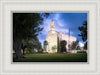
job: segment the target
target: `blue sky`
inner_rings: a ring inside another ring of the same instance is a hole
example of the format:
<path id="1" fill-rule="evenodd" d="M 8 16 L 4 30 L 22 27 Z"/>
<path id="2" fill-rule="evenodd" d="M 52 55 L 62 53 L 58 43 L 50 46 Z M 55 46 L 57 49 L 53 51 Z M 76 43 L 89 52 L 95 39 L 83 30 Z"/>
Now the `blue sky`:
<path id="1" fill-rule="evenodd" d="M 70 29 L 70 35 L 77 37 L 77 39 L 80 43 L 82 45 L 85 43 L 83 42 L 81 37 L 77 35 L 81 32 L 78 30 L 79 25 L 80 26 L 82 26 L 83 22 L 86 21 L 87 21 L 87 13 L 51 13 L 48 18 L 44 18 L 44 21 L 43 25 L 40 26 L 44 28 L 42 32 L 41 30 L 41 34 L 38 35 L 39 40 L 43 46 L 43 43 L 46 39 L 48 32 L 50 29 L 51 20 L 53 19 L 55 27 L 56 32 L 57 31 L 60 31 L 67 34 L 69 33 L 69 27 Z"/>

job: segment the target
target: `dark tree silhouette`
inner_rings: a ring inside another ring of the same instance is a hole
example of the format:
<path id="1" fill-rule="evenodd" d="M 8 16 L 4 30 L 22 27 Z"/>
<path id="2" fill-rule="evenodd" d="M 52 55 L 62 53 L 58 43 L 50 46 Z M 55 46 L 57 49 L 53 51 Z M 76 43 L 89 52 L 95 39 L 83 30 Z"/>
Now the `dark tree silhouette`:
<path id="1" fill-rule="evenodd" d="M 83 26 L 82 26 L 78 28 L 78 29 L 82 32 L 78 35 L 82 37 L 83 42 L 86 42 L 84 47 L 85 47 L 86 50 L 87 48 L 87 40 L 88 42 L 87 37 L 87 31 L 88 33 L 87 26 L 87 21 L 84 21 Z"/>
<path id="2" fill-rule="evenodd" d="M 74 50 L 77 48 L 78 44 L 79 41 L 73 41 L 71 45 L 71 49 Z"/>
<path id="3" fill-rule="evenodd" d="M 87 21 L 84 21 L 83 26 L 82 26 L 78 28 L 78 29 L 82 32 L 78 35 L 82 37 L 82 39 L 84 42 L 87 41 Z"/>
<path id="4" fill-rule="evenodd" d="M 44 43 L 44 50 L 46 51 L 48 43 L 49 42 L 45 40 Z"/>
<path id="5" fill-rule="evenodd" d="M 37 35 L 38 35 L 40 31 L 42 31 L 43 28 L 40 28 L 40 26 L 43 22 L 43 20 L 42 14 L 41 14 L 39 13 L 13 13 L 13 47 L 16 53 L 16 58 L 20 59 L 18 58 L 24 58 L 23 53 L 22 55 L 21 50 L 22 40 L 34 38 L 32 39 L 35 39 Z M 47 18 L 48 14 L 44 14 L 43 14 L 44 15 L 46 15 Z"/>
<path id="6" fill-rule="evenodd" d="M 66 48 L 67 42 L 65 40 L 61 40 L 63 41 L 60 41 L 60 52 L 66 52 Z"/>
<path id="7" fill-rule="evenodd" d="M 87 41 L 84 46 L 84 49 L 87 50 Z"/>

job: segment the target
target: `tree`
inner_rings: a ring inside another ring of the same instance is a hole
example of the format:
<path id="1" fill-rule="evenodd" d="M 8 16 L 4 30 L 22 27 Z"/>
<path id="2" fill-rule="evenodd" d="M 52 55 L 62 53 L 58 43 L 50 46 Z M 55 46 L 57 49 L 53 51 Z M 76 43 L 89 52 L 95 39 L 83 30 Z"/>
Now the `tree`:
<path id="1" fill-rule="evenodd" d="M 71 49 L 74 50 L 76 49 L 78 45 L 78 41 L 73 41 L 71 45 Z"/>
<path id="2" fill-rule="evenodd" d="M 87 26 L 87 21 L 84 21 L 83 24 L 84 25 L 78 28 L 78 29 L 82 32 L 78 35 L 82 37 L 83 42 L 86 42 L 85 45 L 85 47 L 83 48 L 87 49 L 87 42 L 88 42 L 87 37 L 87 31 L 88 33 Z"/>
<path id="3" fill-rule="evenodd" d="M 45 52 L 45 46 L 43 46 L 42 50 L 43 48 L 43 52 Z"/>
<path id="4" fill-rule="evenodd" d="M 45 40 L 44 42 L 44 46 L 47 46 L 48 45 L 48 41 Z"/>
<path id="5" fill-rule="evenodd" d="M 77 46 L 76 50 L 81 50 L 81 47 L 79 46 Z"/>
<path id="6" fill-rule="evenodd" d="M 70 51 L 71 49 L 71 45 L 69 43 L 68 48 Z"/>
<path id="7" fill-rule="evenodd" d="M 36 43 L 37 43 L 36 47 L 38 50 L 38 51 L 42 49 L 41 43 L 40 42 L 38 38 L 37 37 Z"/>
<path id="8" fill-rule="evenodd" d="M 63 41 L 60 41 L 60 52 L 66 52 L 66 48 L 67 42 L 65 40 L 61 40 Z"/>
<path id="9" fill-rule="evenodd" d="M 26 43 L 25 45 L 23 42 L 21 47 L 23 50 L 23 56 L 25 53 Z"/>
<path id="10" fill-rule="evenodd" d="M 87 21 L 84 21 L 83 26 L 82 26 L 78 28 L 78 29 L 82 32 L 78 35 L 82 37 L 82 39 L 84 42 L 87 41 Z"/>
<path id="11" fill-rule="evenodd" d="M 33 50 L 36 49 L 37 49 L 39 53 L 39 49 L 40 51 L 42 47 L 41 48 L 41 44 L 38 38 L 36 36 L 36 39 L 31 39 L 27 41 L 28 40 L 24 40 L 24 42 L 23 42 L 26 46 L 27 50 L 29 53 L 33 53 Z"/>
<path id="12" fill-rule="evenodd" d="M 53 54 L 56 48 L 53 46 L 52 48 Z"/>
<path id="13" fill-rule="evenodd" d="M 84 46 L 84 49 L 87 50 L 87 41 Z"/>
<path id="14" fill-rule="evenodd" d="M 39 13 L 33 13 L 35 14 L 31 13 L 13 13 L 13 47 L 16 53 L 16 58 L 20 59 L 18 58 L 24 58 L 24 57 L 21 52 L 21 50 L 22 40 L 31 39 L 31 38 L 36 39 L 36 37 L 39 33 L 39 32 L 43 30 L 41 29 L 44 29 L 39 26 L 43 23 L 43 19 L 42 14 Z M 48 15 L 48 13 L 44 14 L 43 15 L 49 16 Z"/>
<path id="15" fill-rule="evenodd" d="M 44 46 L 45 50 L 46 51 L 48 43 L 49 42 L 45 40 L 44 42 Z"/>

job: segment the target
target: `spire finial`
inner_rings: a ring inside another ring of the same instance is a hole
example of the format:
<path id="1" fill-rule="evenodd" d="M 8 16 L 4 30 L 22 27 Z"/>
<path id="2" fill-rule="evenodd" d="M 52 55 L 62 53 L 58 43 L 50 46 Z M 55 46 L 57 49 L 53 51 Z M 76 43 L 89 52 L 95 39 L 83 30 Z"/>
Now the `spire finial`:
<path id="1" fill-rule="evenodd" d="M 54 22 L 52 17 L 51 25 L 54 25 Z"/>

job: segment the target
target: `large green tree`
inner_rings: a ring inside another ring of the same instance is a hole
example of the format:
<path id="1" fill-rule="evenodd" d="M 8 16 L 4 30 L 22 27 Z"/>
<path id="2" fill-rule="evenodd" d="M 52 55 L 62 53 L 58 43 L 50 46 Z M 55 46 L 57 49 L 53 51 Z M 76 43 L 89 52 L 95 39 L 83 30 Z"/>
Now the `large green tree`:
<path id="1" fill-rule="evenodd" d="M 44 43 L 44 51 L 46 51 L 48 43 L 49 42 L 45 40 Z"/>
<path id="2" fill-rule="evenodd" d="M 43 27 L 42 29 L 40 26 L 43 22 L 43 16 L 47 16 L 46 17 L 50 14 L 46 13 L 44 14 L 40 13 L 42 14 L 38 13 L 13 13 L 13 47 L 16 53 L 16 58 L 24 58 L 24 57 L 21 52 L 21 50 L 22 40 L 34 38 L 32 39 L 36 39 L 36 36 L 40 33 L 38 32 L 42 31 Z"/>
<path id="3" fill-rule="evenodd" d="M 63 41 L 60 41 L 60 52 L 66 52 L 66 48 L 67 42 L 65 40 L 61 40 Z"/>
<path id="4" fill-rule="evenodd" d="M 39 52 L 42 48 L 41 44 L 38 38 L 36 36 L 36 39 L 24 40 L 23 42 L 24 46 L 22 47 L 23 51 L 23 55 L 26 47 L 27 52 L 29 53 L 33 53 L 33 50 L 36 49 L 37 49 Z"/>
<path id="5" fill-rule="evenodd" d="M 82 37 L 83 42 L 85 42 L 85 46 L 84 46 L 86 50 L 87 48 L 87 40 L 88 42 L 87 38 L 87 34 L 88 30 L 87 29 L 87 21 L 84 21 L 83 24 L 83 26 L 80 26 L 78 29 L 82 32 L 78 35 Z"/>

